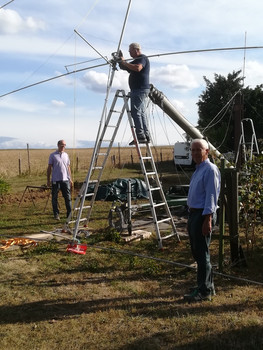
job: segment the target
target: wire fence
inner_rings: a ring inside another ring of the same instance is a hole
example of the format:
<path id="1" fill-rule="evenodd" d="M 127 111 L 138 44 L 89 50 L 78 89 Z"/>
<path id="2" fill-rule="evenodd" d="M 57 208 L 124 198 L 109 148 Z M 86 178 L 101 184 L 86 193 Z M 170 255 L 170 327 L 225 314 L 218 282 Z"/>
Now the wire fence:
<path id="1" fill-rule="evenodd" d="M 0 176 L 5 178 L 27 174 L 37 175 L 38 174 L 42 174 L 46 172 L 50 153 L 55 150 L 43 149 L 29 149 L 24 149 L 0 150 Z M 135 147 L 116 147 L 112 148 L 105 167 L 118 168 L 139 164 L 139 159 Z M 87 149 L 67 149 L 66 151 L 69 155 L 71 162 L 72 171 L 88 171 L 93 151 L 93 148 Z M 168 162 L 173 160 L 173 146 L 157 146 L 152 149 L 154 158 L 156 163 Z M 142 147 L 142 152 L 146 152 L 146 148 Z"/>

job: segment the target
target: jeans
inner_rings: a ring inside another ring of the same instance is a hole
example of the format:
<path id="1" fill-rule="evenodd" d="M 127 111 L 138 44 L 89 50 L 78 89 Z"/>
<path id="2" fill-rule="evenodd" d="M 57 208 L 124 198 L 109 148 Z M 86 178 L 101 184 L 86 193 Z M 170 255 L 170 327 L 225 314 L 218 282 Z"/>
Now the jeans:
<path id="1" fill-rule="evenodd" d="M 214 290 L 214 286 L 212 272 L 212 268 L 210 260 L 210 255 L 209 248 L 211 240 L 211 233 L 205 237 L 202 233 L 202 225 L 204 220 L 204 216 L 202 214 L 203 209 L 200 209 L 189 214 L 188 223 L 188 231 L 190 242 L 192 254 L 197 264 L 197 284 L 199 292 L 204 295 L 211 294 Z"/>
<path id="2" fill-rule="evenodd" d="M 58 181 L 53 183 L 52 184 L 52 205 L 54 216 L 58 215 L 59 214 L 58 203 L 57 198 L 58 200 L 58 193 L 60 189 L 61 191 L 65 201 L 65 204 L 67 212 L 67 218 L 71 212 L 71 201 L 70 182 L 68 181 Z"/>
<path id="3" fill-rule="evenodd" d="M 130 94 L 131 102 L 131 113 L 134 123 L 136 131 L 137 138 L 140 139 L 150 138 L 149 129 L 148 131 L 147 113 L 146 115 L 148 97 L 149 93 L 149 89 L 135 89 L 137 90 L 132 90 Z"/>

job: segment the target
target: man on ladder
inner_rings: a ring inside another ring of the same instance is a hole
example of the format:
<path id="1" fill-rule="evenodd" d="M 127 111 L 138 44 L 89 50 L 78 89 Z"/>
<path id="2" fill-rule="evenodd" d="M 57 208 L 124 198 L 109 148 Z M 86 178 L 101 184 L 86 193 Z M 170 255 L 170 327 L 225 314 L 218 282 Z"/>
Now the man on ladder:
<path id="1" fill-rule="evenodd" d="M 115 95 L 111 107 L 103 125 L 103 129 L 99 131 L 90 166 L 88 173 L 73 207 L 73 216 L 69 217 L 66 224 L 66 228 L 70 224 L 74 224 L 73 235 L 74 241 L 83 227 L 84 231 L 89 221 L 93 205 L 95 201 L 96 195 L 103 171 L 124 113 L 127 112 L 129 122 L 134 140 L 129 145 L 135 145 L 139 158 L 141 167 L 145 180 L 147 190 L 149 194 L 149 201 L 159 247 L 162 248 L 162 240 L 176 235 L 180 242 L 179 236 L 176 230 L 175 224 L 166 200 L 159 178 L 151 150 L 150 143 L 150 135 L 146 116 L 147 100 L 150 90 L 149 80 L 150 64 L 146 56 L 141 54 L 140 44 L 134 43 L 129 45 L 129 53 L 134 59 L 131 63 L 125 62 L 121 50 L 116 57 L 121 68 L 129 72 L 129 84 L 131 91 L 129 95 L 125 94 L 124 90 L 118 90 Z M 172 229 L 172 233 L 161 237 L 160 226 L 163 222 L 169 224 Z M 153 193 L 159 193 L 161 201 L 157 203 L 154 202 Z M 141 151 L 139 144 L 146 144 L 146 156 Z M 118 99 L 123 99 L 123 105 L 120 110 L 116 105 Z M 165 213 L 165 217 L 160 219 L 157 215 L 157 209 Z M 101 149 L 102 143 L 108 143 L 108 147 L 106 152 Z M 93 191 L 87 191 L 90 184 L 94 185 Z M 119 115 L 117 122 L 112 116 L 117 114 Z M 131 98 L 131 109 L 128 102 Z M 150 185 L 150 177 L 153 183 Z"/>
<path id="2" fill-rule="evenodd" d="M 139 143 L 145 143 L 150 142 L 150 134 L 148 129 L 148 125 L 146 113 L 147 105 L 147 100 L 149 93 L 150 89 L 149 78 L 150 68 L 150 64 L 149 60 L 146 56 L 141 53 L 141 46 L 137 43 L 131 43 L 129 46 L 129 50 L 130 56 L 135 59 L 130 63 L 124 60 L 121 50 L 120 55 L 121 62 L 119 64 L 120 69 L 128 71 L 130 73 L 129 77 L 129 81 L 131 105 L 131 114 L 134 122 L 137 138 Z M 133 140 L 129 145 L 134 145 L 135 141 Z"/>

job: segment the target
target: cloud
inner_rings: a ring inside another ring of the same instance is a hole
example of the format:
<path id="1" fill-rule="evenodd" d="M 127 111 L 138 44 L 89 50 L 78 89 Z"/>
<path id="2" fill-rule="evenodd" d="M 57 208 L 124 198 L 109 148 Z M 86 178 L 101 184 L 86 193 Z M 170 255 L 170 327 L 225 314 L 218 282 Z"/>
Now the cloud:
<path id="1" fill-rule="evenodd" d="M 53 100 L 52 99 L 51 103 L 53 106 L 58 107 L 64 107 L 65 105 L 65 103 L 63 101 Z"/>
<path id="2" fill-rule="evenodd" d="M 172 65 L 168 64 L 168 65 L 152 69 L 151 74 L 154 80 L 161 84 L 165 84 L 174 89 L 186 90 L 190 90 L 198 87 L 199 85 L 194 77 L 194 76 L 186 65 Z"/>
<path id="3" fill-rule="evenodd" d="M 84 84 L 87 89 L 92 90 L 98 92 L 104 93 L 105 91 L 105 87 L 107 84 L 107 75 L 104 73 L 100 73 L 93 70 L 86 72 L 83 77 L 82 80 Z"/>
<path id="4" fill-rule="evenodd" d="M 257 85 L 259 85 L 259 81 L 263 81 L 263 64 L 260 63 L 256 61 L 248 61 L 245 66 L 245 86 L 247 86 L 248 85 L 253 87 L 253 88 Z"/>
<path id="5" fill-rule="evenodd" d="M 23 32 L 35 32 L 39 30 L 44 30 L 46 26 L 44 22 L 41 20 L 36 20 L 32 17 L 31 16 L 23 18 L 20 16 L 18 12 L 9 9 L 5 10 L 2 9 L 0 12 L 0 34 L 15 34 Z"/>
<path id="6" fill-rule="evenodd" d="M 108 82 L 108 76 L 106 73 L 102 73 L 92 70 L 85 73 L 82 79 L 82 81 L 87 89 L 97 92 L 101 93 L 105 93 L 107 84 Z M 118 71 L 115 76 L 112 87 L 115 89 L 122 89 L 127 90 L 128 88 L 128 74 L 124 72 Z"/>

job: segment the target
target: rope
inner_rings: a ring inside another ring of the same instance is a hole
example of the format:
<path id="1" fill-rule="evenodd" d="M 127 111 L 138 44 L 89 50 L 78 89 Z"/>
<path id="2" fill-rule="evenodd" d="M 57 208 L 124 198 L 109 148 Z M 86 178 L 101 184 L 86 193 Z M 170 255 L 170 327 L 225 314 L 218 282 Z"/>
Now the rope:
<path id="1" fill-rule="evenodd" d="M 193 270 L 197 270 L 197 268 L 193 266 L 186 264 L 173 261 L 166 259 L 158 258 L 150 256 L 144 254 L 136 253 L 130 251 L 119 249 L 107 247 L 98 246 L 86 244 L 81 245 L 86 247 L 91 248 L 108 251 L 115 253 L 123 254 L 127 255 L 136 256 L 141 258 L 148 259 L 164 263 L 170 264 L 176 266 L 188 268 Z M 252 284 L 263 286 L 263 283 L 245 278 L 235 276 L 218 272 L 213 270 L 213 274 L 216 275 L 226 278 L 235 280 Z M 7 240 L 1 241 L 2 244 L 5 244 L 6 241 L 13 243 L 9 245 L 13 245 L 16 244 L 11 242 L 13 241 L 19 243 L 21 240 L 21 244 L 27 242 L 31 244 L 36 245 L 36 244 L 35 240 L 44 242 L 47 240 L 41 239 L 34 239 L 34 241 L 28 238 L 23 237 L 25 238 L 18 237 L 18 238 Z M 69 240 L 68 237 L 64 237 L 63 235 L 57 235 L 63 237 L 72 243 L 72 239 Z M 54 243 L 62 244 L 66 244 L 63 242 L 58 242 L 58 241 Z M 41 231 L 51 234 L 55 232 Z"/>
<path id="2" fill-rule="evenodd" d="M 190 269 L 197 270 L 197 268 L 193 266 L 182 263 L 177 262 L 175 261 L 171 261 L 166 259 L 158 258 L 142 254 L 136 253 L 129 251 L 119 249 L 103 247 L 99 246 L 87 245 L 87 247 L 103 250 L 106 250 L 111 252 L 135 256 L 156 261 L 173 265 L 181 267 L 185 267 Z M 213 270 L 213 274 L 216 275 L 227 278 L 252 284 L 263 286 L 262 282 L 255 281 L 244 278 L 234 276 L 214 271 Z"/>
<path id="3" fill-rule="evenodd" d="M 231 98 L 223 107 L 217 114 L 208 124 L 203 130 L 203 132 L 204 132 L 210 128 L 214 127 L 214 126 L 222 120 L 225 115 L 230 105 L 230 104 L 235 97 L 241 90 L 240 88 Z M 213 124 L 212 124 L 217 118 L 226 107 L 226 110 L 224 115 L 223 113 L 223 115 L 218 121 Z"/>

